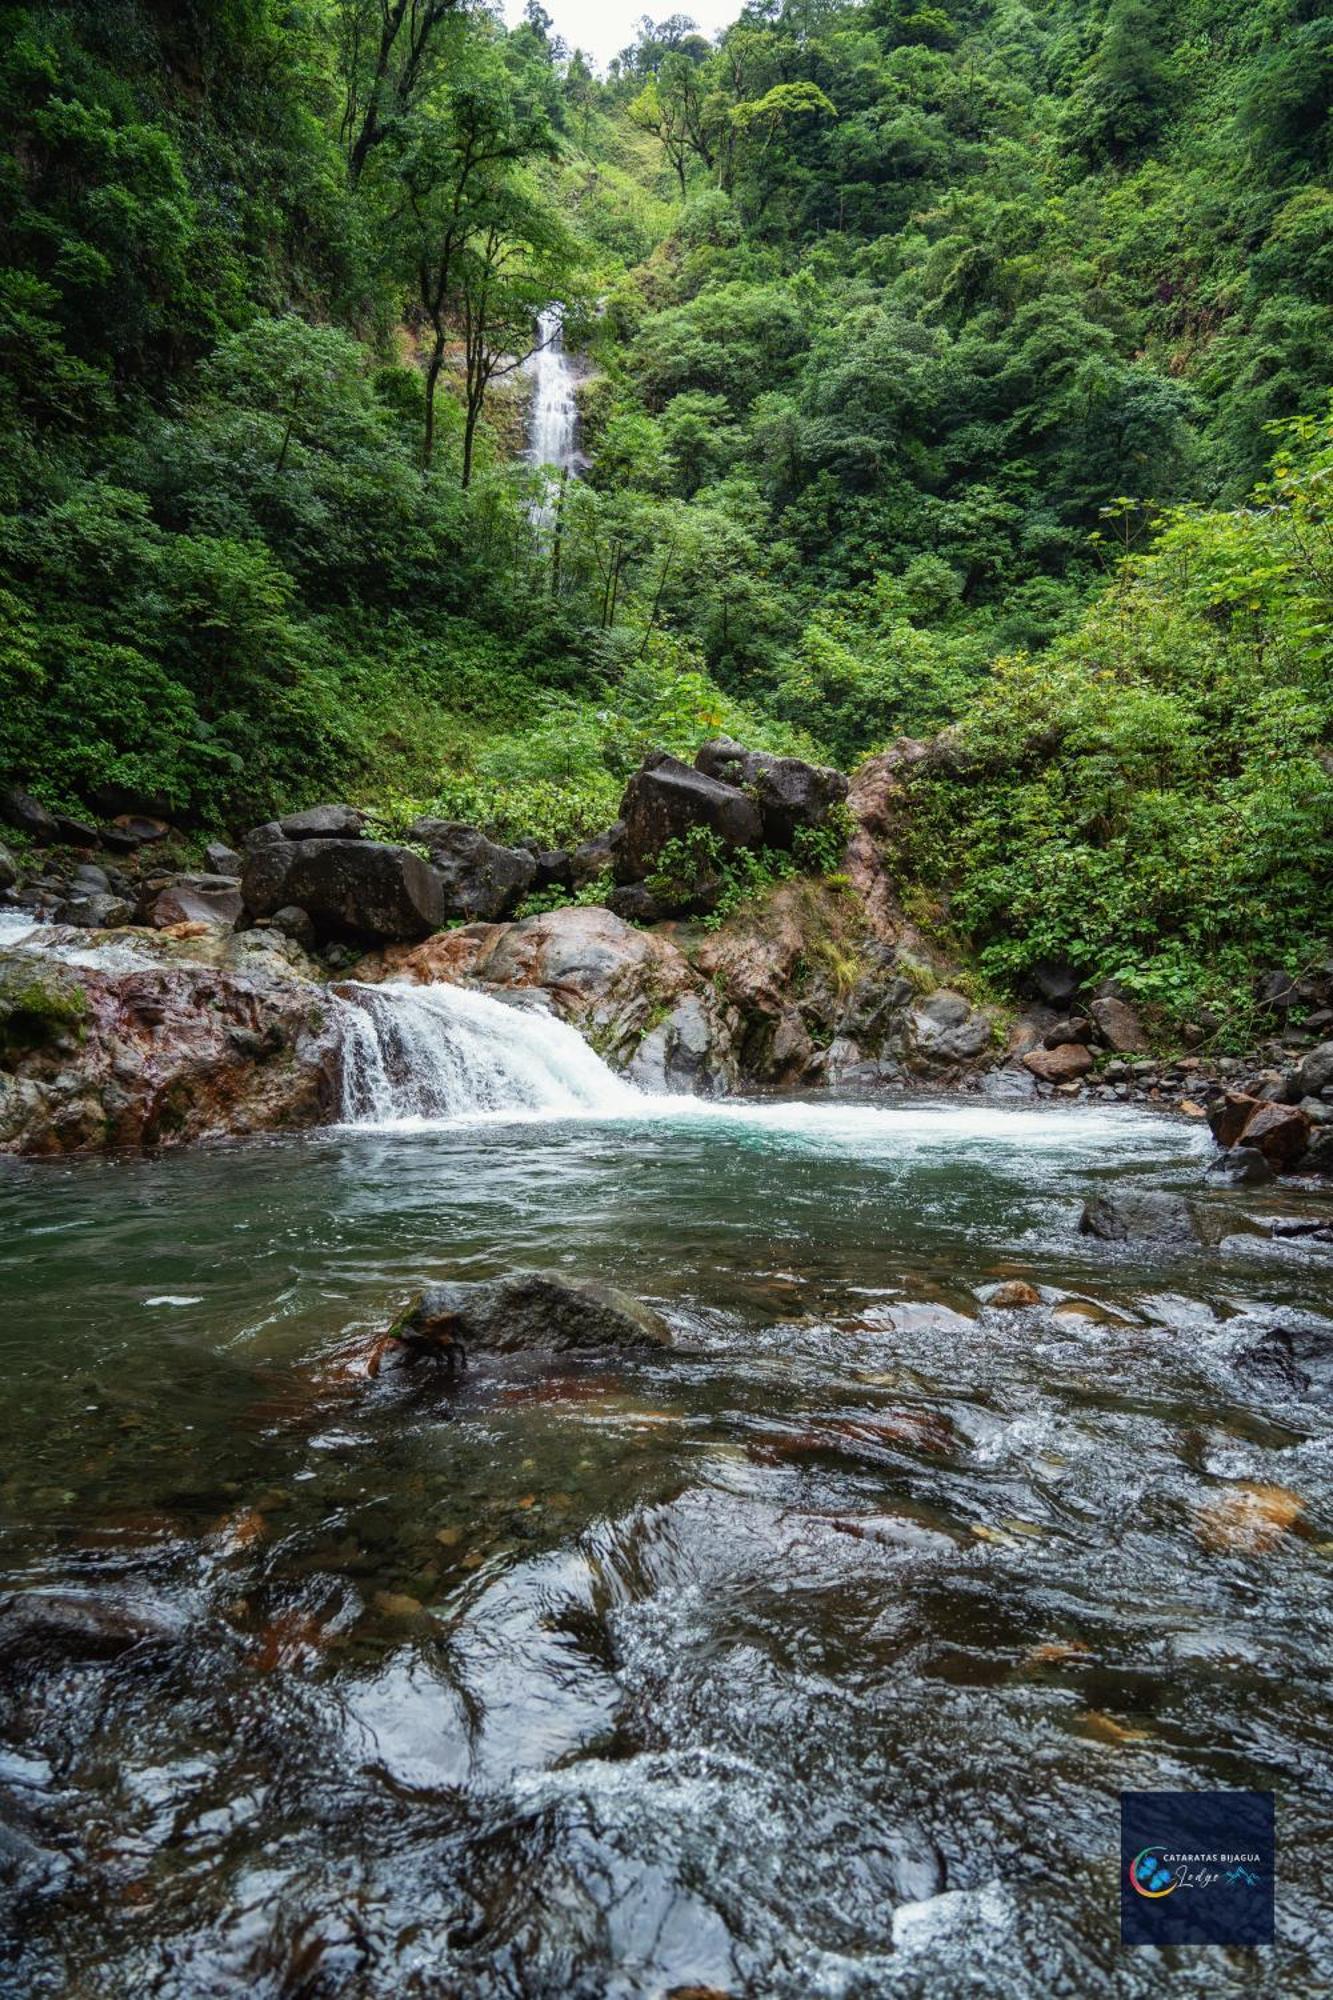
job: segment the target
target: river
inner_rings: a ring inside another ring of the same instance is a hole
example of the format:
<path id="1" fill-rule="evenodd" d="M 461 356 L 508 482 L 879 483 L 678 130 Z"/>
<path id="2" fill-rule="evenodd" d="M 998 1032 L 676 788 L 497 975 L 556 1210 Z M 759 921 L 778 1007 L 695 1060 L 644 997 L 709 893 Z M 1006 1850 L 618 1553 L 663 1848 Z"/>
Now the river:
<path id="1" fill-rule="evenodd" d="M 963 1100 L 715 1104 L 645 1098 L 548 1041 L 548 1080 L 404 1097 L 402 1048 L 382 1032 L 338 1130 L 153 1156 L 0 1165 L 0 1284 L 9 1443 L 2 1486 L 0 1776 L 7 1802 L 0 1984 L 26 1996 L 648 1996 L 700 1988 L 740 1997 L 1317 1994 L 1333 1984 L 1328 1863 L 1333 1410 L 1252 1357 L 1271 1327 L 1333 1336 L 1331 1253 L 1243 1232 L 1257 1198 L 1210 1196 L 1219 1247 L 1107 1246 L 1075 1231 L 1084 1196 L 1119 1179 L 1196 1188 L 1205 1144 L 1186 1123 L 1106 1108 L 1012 1109 Z M 1122 1951 L 1116 1921 L 1120 1789 L 1270 1787 L 1279 1794 L 1279 1939 L 1273 1972 L 1240 1951 Z M 655 1302 L 673 1323 L 678 1351 L 611 1362 L 474 1357 L 459 1386 L 350 1364 L 423 1279 L 493 1275 L 518 1266 L 604 1278 Z M 978 1295 L 1012 1277 L 1039 1288 L 1040 1305 L 1002 1311 Z M 493 1026 L 465 999 L 439 1030 L 455 1048 Z M 523 1016 L 532 1063 L 550 1024 Z"/>

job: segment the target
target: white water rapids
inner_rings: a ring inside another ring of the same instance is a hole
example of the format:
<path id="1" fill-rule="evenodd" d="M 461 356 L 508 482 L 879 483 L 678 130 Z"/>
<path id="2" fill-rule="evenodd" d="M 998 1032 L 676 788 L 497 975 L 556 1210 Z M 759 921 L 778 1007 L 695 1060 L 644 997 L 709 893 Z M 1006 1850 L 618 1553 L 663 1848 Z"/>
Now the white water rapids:
<path id="1" fill-rule="evenodd" d="M 541 1009 L 506 1003 L 478 989 L 449 985 L 347 984 L 336 991 L 342 1046 L 342 1115 L 345 1126 L 373 1130 L 421 1131 L 481 1123 L 582 1121 L 668 1125 L 798 1149 L 897 1159 L 929 1153 L 1022 1157 L 1035 1151 L 1096 1157 L 1112 1134 L 1118 1159 L 1201 1150 L 1203 1136 L 1149 1113 L 1102 1106 L 1018 1109 L 961 1098 L 869 1103 L 832 1099 L 707 1100 L 688 1095 L 651 1095 L 614 1073 L 573 1027 Z"/>

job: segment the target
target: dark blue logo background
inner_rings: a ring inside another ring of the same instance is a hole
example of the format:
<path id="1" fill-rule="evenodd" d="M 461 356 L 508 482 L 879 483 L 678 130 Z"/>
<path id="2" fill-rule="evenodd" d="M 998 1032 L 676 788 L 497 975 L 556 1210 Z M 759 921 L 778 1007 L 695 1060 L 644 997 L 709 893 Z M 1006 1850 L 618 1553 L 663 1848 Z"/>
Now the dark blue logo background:
<path id="1" fill-rule="evenodd" d="M 1128 1792 L 1121 1797 L 1121 1937 L 1124 1944 L 1272 1944 L 1274 1931 L 1275 1818 L 1273 1793 L 1249 1791 Z"/>

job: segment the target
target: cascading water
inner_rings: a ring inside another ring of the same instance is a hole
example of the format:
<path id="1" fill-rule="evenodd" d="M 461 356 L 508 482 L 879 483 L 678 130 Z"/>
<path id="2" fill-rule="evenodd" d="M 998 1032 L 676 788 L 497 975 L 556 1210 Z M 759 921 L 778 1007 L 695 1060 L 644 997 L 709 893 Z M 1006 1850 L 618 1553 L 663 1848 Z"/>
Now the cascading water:
<path id="1" fill-rule="evenodd" d="M 530 362 L 533 385 L 527 460 L 537 470 L 550 467 L 562 475 L 578 471 L 582 462 L 577 446 L 578 414 L 575 392 L 576 377 L 564 347 L 562 311 L 558 306 L 548 306 L 538 316 L 538 347 Z"/>
<path id="2" fill-rule="evenodd" d="M 616 1077 L 573 1028 L 543 1012 L 504 1003 L 470 988 L 444 985 L 425 987 L 347 983 L 338 990 L 342 1044 L 342 1112 L 346 1123 L 368 1125 L 427 1122 L 486 1115 L 619 1116 L 643 1103 L 639 1093 Z"/>

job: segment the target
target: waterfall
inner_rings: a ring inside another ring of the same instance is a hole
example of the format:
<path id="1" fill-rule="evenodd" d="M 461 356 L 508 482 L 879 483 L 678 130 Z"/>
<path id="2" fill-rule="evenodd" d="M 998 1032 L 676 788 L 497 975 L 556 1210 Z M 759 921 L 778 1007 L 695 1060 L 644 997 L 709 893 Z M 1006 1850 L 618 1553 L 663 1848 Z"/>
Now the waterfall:
<path id="1" fill-rule="evenodd" d="M 533 386 L 527 459 L 534 468 L 554 467 L 559 474 L 578 470 L 582 462 L 577 446 L 578 411 L 575 396 L 576 377 L 564 348 L 562 310 L 550 305 L 538 315 L 539 346 L 530 363 Z"/>
<path id="2" fill-rule="evenodd" d="M 616 1077 L 573 1028 L 544 1012 L 504 1003 L 473 989 L 448 985 L 418 986 L 348 982 L 337 988 L 342 1064 L 342 1113 L 345 1123 L 369 1125 L 515 1114 L 616 1116 L 644 1102 L 637 1091 Z"/>

